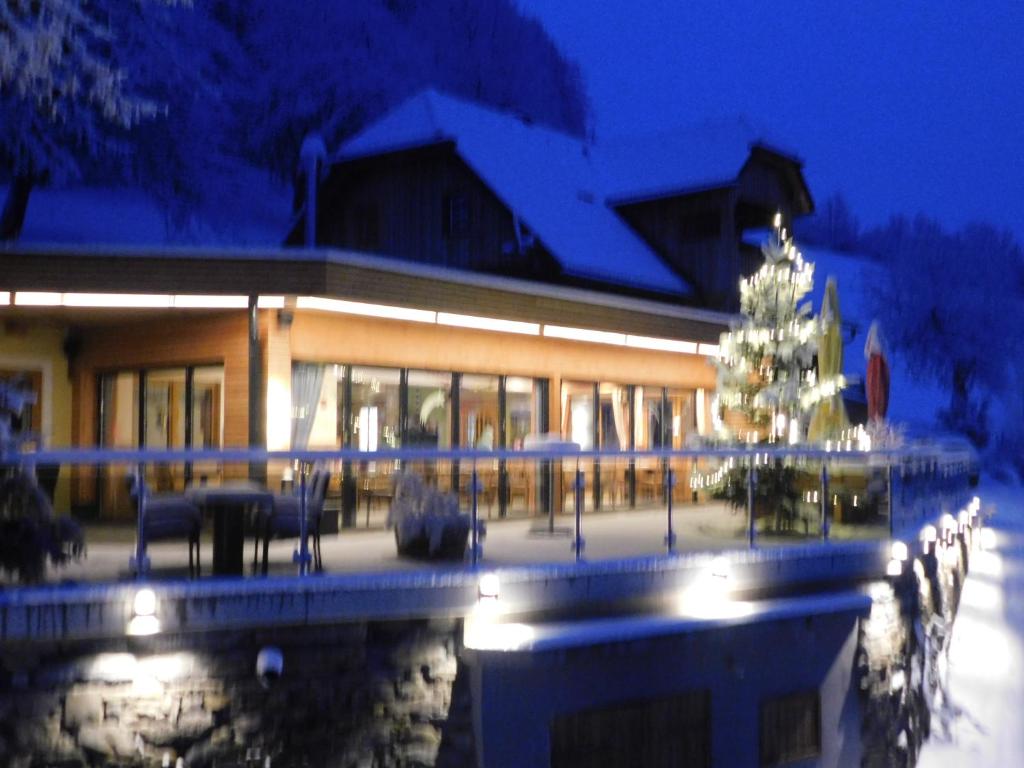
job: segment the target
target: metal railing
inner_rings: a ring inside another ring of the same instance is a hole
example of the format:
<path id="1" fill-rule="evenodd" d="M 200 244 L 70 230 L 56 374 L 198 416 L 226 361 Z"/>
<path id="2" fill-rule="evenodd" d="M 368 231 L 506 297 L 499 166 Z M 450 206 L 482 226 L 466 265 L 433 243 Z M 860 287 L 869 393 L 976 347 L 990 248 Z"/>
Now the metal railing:
<path id="1" fill-rule="evenodd" d="M 679 550 L 679 491 L 681 482 L 690 481 L 692 499 L 714 487 L 737 510 L 745 508 L 745 537 L 735 548 L 762 546 L 772 537 L 758 531 L 758 520 L 774 517 L 774 523 L 764 522 L 762 529 L 777 533 L 785 524 L 803 526 L 803 539 L 816 538 L 827 544 L 837 524 L 834 518 L 842 493 L 858 506 L 858 489 L 868 488 L 879 522 L 871 532 L 871 536 L 905 537 L 914 535 L 925 521 L 966 504 L 971 478 L 978 471 L 971 452 L 930 442 L 891 450 L 835 451 L 812 447 L 741 447 L 681 450 L 583 451 L 560 446 L 522 450 L 425 450 L 421 449 L 268 451 L 252 449 L 199 450 L 75 449 L 0 453 L 0 469 L 34 474 L 37 467 L 69 465 L 80 469 L 105 467 L 130 465 L 139 485 L 132 572 L 144 576 L 148 567 L 143 523 L 148 497 L 146 481 L 148 468 L 201 465 L 298 468 L 299 536 L 293 558 L 299 576 L 310 573 L 307 477 L 313 466 L 341 467 L 347 480 L 357 468 L 387 463 L 402 471 L 445 465 L 451 470 L 450 490 L 459 498 L 465 486 L 469 532 L 466 562 L 475 569 L 482 561 L 480 506 L 482 466 L 500 466 L 503 473 L 511 462 L 534 462 L 539 481 L 537 518 L 546 524 L 547 533 L 553 534 L 567 491 L 572 493 L 571 554 L 577 563 L 585 558 L 584 525 L 588 471 L 592 481 L 595 508 L 601 505 L 601 467 L 625 465 L 625 490 L 621 494 L 631 508 L 637 506 L 637 465 L 654 466 L 652 484 L 659 485 L 665 513 L 663 553 L 670 557 Z M 804 495 L 790 506 L 817 511 L 784 521 L 778 506 L 798 488 Z M 690 478 L 680 478 L 678 466 L 690 466 Z M 461 486 L 462 469 L 469 468 L 469 485 Z M 371 495 L 367 502 L 367 522 L 369 526 Z M 571 472 L 571 482 L 565 483 L 566 472 Z"/>

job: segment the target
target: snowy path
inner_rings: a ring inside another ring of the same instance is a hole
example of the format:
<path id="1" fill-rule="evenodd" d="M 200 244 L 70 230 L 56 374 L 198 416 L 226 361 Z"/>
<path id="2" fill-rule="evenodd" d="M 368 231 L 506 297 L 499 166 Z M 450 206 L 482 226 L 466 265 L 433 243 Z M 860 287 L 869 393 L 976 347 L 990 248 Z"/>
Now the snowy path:
<path id="1" fill-rule="evenodd" d="M 984 538 L 988 548 L 973 555 L 954 629 L 949 653 L 947 687 L 949 705 L 934 716 L 931 739 L 923 746 L 919 764 L 923 768 L 954 766 L 1024 766 L 1024 490 L 988 484 L 979 490 L 983 506 L 997 511 Z"/>

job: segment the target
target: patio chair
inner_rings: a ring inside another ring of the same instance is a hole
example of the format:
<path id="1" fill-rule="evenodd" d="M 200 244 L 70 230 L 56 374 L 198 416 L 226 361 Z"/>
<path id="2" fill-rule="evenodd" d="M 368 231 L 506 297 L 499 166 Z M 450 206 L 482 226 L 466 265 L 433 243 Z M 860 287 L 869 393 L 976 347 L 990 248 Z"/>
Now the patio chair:
<path id="1" fill-rule="evenodd" d="M 144 551 L 150 541 L 186 539 L 189 547 L 189 575 L 198 577 L 201 571 L 200 560 L 200 536 L 202 517 L 199 509 L 183 496 L 175 494 L 163 494 L 152 496 L 146 490 L 144 510 L 140 534 Z M 139 499 L 138 477 L 133 475 L 130 482 L 131 494 L 138 505 Z"/>
<path id="2" fill-rule="evenodd" d="M 275 495 L 272 507 L 268 510 L 261 510 L 255 527 L 257 539 L 254 548 L 254 569 L 256 564 L 256 553 L 261 536 L 263 541 L 263 554 L 262 571 L 265 575 L 268 570 L 269 541 L 275 538 L 298 538 L 300 534 L 301 498 L 297 487 L 294 494 Z M 322 570 L 322 560 L 320 538 L 320 527 L 326 494 L 330 479 L 330 471 L 317 469 L 313 472 L 306 486 L 307 498 L 306 508 L 307 518 L 307 536 L 312 537 L 314 566 L 318 570 Z"/>

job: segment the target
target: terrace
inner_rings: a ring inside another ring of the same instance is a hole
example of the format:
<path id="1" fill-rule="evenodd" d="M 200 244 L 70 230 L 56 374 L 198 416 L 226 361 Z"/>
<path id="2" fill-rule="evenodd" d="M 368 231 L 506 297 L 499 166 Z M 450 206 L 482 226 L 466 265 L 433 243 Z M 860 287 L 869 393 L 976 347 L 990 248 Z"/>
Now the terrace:
<path id="1" fill-rule="evenodd" d="M 75 450 L 9 454 L 1 458 L 5 473 L 38 473 L 47 466 L 83 484 L 105 476 L 152 478 L 157 470 L 184 474 L 184 467 L 205 467 L 180 498 L 209 489 L 255 488 L 283 499 L 282 489 L 241 478 L 291 478 L 277 483 L 294 486 L 292 498 L 309 500 L 309 512 L 300 506 L 299 524 L 320 530 L 322 568 L 316 568 L 309 537 L 295 536 L 270 540 L 267 553 L 268 572 L 271 576 L 407 572 L 572 564 L 796 546 L 835 548 L 847 543 L 914 539 L 922 526 L 963 505 L 973 467 L 971 455 L 958 447 L 930 444 L 885 451 L 827 450 L 806 448 L 628 451 L 611 454 L 559 445 L 537 450 L 499 451 L 397 449 L 377 451 L 213 451 Z M 390 491 L 360 499 L 355 519 L 339 520 L 342 480 L 327 486 L 322 515 L 315 522 L 311 486 L 301 493 L 316 467 L 343 479 L 368 466 L 393 468 L 391 479 L 408 474 L 426 479 L 423 488 L 451 502 L 451 513 L 465 521 L 465 544 L 454 558 L 401 556 L 387 516 L 395 502 Z M 178 580 L 190 576 L 185 539 L 147 541 L 138 522 L 145 518 L 148 501 L 136 506 L 134 522 L 83 521 L 85 556 L 45 570 L 44 582 L 62 584 L 137 580 Z M 243 500 L 224 511 L 235 533 L 216 529 L 210 510 L 205 508 L 199 537 L 200 577 L 251 579 L 261 576 L 261 551 L 253 540 L 255 507 Z M 662 467 L 662 486 L 630 497 L 605 482 L 601 509 L 594 509 L 594 476 L 634 475 L 644 464 Z M 531 490 L 521 502 L 497 506 L 480 479 L 483 472 L 498 472 L 506 494 L 513 471 L 531 479 Z M 233 535 L 244 543 L 242 564 L 217 562 L 221 538 Z"/>

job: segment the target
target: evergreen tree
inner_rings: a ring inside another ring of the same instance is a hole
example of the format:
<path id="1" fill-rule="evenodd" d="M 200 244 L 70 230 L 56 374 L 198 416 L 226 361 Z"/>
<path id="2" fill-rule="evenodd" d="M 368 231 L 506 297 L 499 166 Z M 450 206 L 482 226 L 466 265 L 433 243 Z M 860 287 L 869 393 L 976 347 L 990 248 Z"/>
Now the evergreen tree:
<path id="1" fill-rule="evenodd" d="M 781 223 L 781 215 L 776 214 L 773 236 L 761 247 L 765 260 L 758 272 L 740 282 L 742 321 L 720 337 L 720 357 L 715 361 L 718 371 L 717 391 L 720 409 L 742 412 L 760 435 L 794 442 L 800 437 L 803 417 L 817 401 L 841 389 L 841 376 L 819 381 L 813 366 L 820 323 L 811 315 L 810 303 L 800 303 L 813 286 L 814 265 L 805 261 Z"/>

